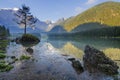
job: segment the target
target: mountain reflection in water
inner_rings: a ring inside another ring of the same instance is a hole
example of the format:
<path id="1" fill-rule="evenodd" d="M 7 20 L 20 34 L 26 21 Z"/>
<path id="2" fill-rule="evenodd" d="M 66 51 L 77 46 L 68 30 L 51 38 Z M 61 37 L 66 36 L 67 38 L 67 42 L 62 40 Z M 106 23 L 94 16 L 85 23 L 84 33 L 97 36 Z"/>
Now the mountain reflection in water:
<path id="1" fill-rule="evenodd" d="M 120 56 L 120 44 L 119 46 L 120 40 L 118 39 L 81 39 L 77 40 L 59 39 L 49 39 L 46 41 L 44 40 L 42 41 L 38 44 L 31 47 L 30 48 L 30 49 L 34 50 L 32 52 L 32 54 L 29 54 L 30 53 L 26 51 L 27 48 L 19 44 L 14 43 L 10 43 L 10 45 L 8 45 L 7 52 L 6 54 L 9 56 L 15 55 L 18 59 L 22 54 L 27 54 L 31 55 L 32 59 L 31 60 L 23 61 L 17 61 L 13 64 L 14 66 L 14 70 L 13 68 L 10 72 L 4 73 L 0 73 L 0 80 L 2 79 L 7 80 L 89 80 L 113 80 L 113 78 L 100 73 L 91 74 L 86 71 L 82 72 L 81 74 L 77 74 L 76 70 L 72 67 L 72 65 L 70 61 L 65 58 L 68 57 L 73 57 L 79 59 L 82 63 L 82 59 L 84 54 L 84 48 L 86 45 L 90 45 L 105 52 L 105 54 L 113 60 L 117 60 L 117 63 L 120 67 L 120 60 L 119 62 Z"/>

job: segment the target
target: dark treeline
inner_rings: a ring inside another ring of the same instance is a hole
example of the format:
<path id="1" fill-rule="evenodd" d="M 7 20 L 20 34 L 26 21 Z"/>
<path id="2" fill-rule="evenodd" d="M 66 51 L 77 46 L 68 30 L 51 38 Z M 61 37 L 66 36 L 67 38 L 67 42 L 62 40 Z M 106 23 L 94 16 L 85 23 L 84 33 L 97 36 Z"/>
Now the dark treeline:
<path id="1" fill-rule="evenodd" d="M 105 28 L 95 29 L 84 31 L 83 31 L 72 33 L 68 33 L 54 34 L 48 34 L 49 37 L 67 37 L 65 38 L 74 37 L 120 37 L 120 27 L 103 27 Z"/>
<path id="2" fill-rule="evenodd" d="M 77 36 L 79 37 L 81 36 L 85 37 L 83 36 L 90 37 L 120 37 L 120 27 L 104 27 L 106 28 L 96 29 L 95 29 L 87 31 L 79 32 L 71 34 Z"/>
<path id="3" fill-rule="evenodd" d="M 5 38 L 9 36 L 10 36 L 10 32 L 9 29 L 8 29 L 4 26 L 0 26 L 0 38 L 3 39 L 1 38 Z"/>

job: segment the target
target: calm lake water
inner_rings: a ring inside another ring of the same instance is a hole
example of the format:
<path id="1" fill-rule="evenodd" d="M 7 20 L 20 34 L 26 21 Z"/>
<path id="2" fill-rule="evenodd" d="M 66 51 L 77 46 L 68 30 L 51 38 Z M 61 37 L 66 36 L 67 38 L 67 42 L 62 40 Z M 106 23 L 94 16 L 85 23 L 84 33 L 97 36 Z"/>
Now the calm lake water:
<path id="1" fill-rule="evenodd" d="M 50 39 L 44 39 L 42 38 L 40 43 L 39 44 L 28 47 L 28 46 L 26 47 L 20 44 L 16 44 L 15 42 L 10 42 L 6 49 L 8 58 L 6 58 L 6 61 L 9 62 L 13 60 L 8 57 L 11 56 L 15 56 L 19 59 L 23 54 L 31 56 L 31 59 L 29 60 L 19 60 L 12 64 L 14 67 L 11 71 L 7 72 L 0 73 L 0 80 L 114 80 L 112 77 L 105 75 L 101 73 L 94 73 L 92 74 L 85 71 L 81 73 L 74 68 L 73 66 L 72 68 L 72 64 L 68 59 L 68 58 L 73 57 L 77 59 L 82 63 L 82 59 L 84 54 L 84 49 L 86 45 L 89 45 L 94 47 L 105 52 L 106 56 L 110 57 L 113 60 L 120 66 L 120 39 L 109 39 L 97 38 L 87 39 L 89 38 L 73 39 L 58 38 Z M 33 49 L 33 52 L 27 52 L 26 49 L 27 49 L 29 48 Z"/>

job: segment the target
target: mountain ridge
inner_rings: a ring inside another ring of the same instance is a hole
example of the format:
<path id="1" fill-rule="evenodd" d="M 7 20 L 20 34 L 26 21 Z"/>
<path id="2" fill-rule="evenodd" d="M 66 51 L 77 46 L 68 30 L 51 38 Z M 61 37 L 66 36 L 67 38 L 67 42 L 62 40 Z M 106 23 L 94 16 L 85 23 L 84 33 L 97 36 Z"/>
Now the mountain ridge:
<path id="1" fill-rule="evenodd" d="M 22 33 L 23 31 L 23 29 L 13 20 L 17 18 L 16 17 L 14 14 L 18 11 L 18 8 L 2 8 L 4 9 L 0 9 L 0 25 L 4 25 L 6 28 L 10 29 L 10 32 L 13 33 Z M 37 21 L 35 24 L 35 28 L 33 31 L 33 29 L 29 27 L 28 29 L 27 27 L 27 32 L 34 32 L 35 33 L 46 32 L 46 28 L 47 29 L 49 24 L 45 23 L 47 22 L 40 21 L 38 18 Z"/>
<path id="2" fill-rule="evenodd" d="M 105 2 L 97 5 L 87 10 L 82 13 L 77 15 L 77 16 L 70 18 L 69 18 L 63 22 L 59 24 L 65 28 L 63 29 L 65 29 L 69 32 L 78 26 L 83 24 L 86 23 L 91 23 L 96 22 L 102 24 L 104 24 L 110 26 L 120 26 L 120 21 L 119 23 L 120 17 L 120 2 L 108 1 L 109 2 Z"/>
<path id="3" fill-rule="evenodd" d="M 66 31 L 62 26 L 58 25 L 54 26 L 49 32 L 50 33 L 66 33 Z"/>

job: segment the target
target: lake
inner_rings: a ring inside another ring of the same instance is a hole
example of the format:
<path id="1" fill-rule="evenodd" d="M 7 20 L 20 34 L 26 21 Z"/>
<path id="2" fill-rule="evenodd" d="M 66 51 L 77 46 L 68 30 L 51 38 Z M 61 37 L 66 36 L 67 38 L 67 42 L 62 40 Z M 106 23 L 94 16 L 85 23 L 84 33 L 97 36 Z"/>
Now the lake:
<path id="1" fill-rule="evenodd" d="M 28 55 L 32 58 L 28 60 L 18 60 L 12 64 L 14 67 L 11 71 L 7 72 L 1 72 L 0 75 L 0 80 L 114 80 L 113 77 L 100 73 L 88 73 L 87 71 L 81 72 L 75 69 L 72 65 L 71 61 L 68 60 L 68 58 L 75 58 L 79 60 L 82 64 L 82 60 L 84 53 L 84 49 L 86 45 L 89 45 L 94 47 L 104 52 L 105 52 L 106 56 L 110 57 L 110 58 L 116 62 L 120 68 L 120 39 L 108 38 L 83 38 L 75 39 L 57 38 L 52 38 L 46 39 L 42 38 L 40 43 L 36 44 L 37 45 L 26 46 L 19 44 L 14 43 L 16 42 L 10 42 L 6 48 L 6 52 L 7 56 L 5 60 L 9 63 L 13 61 L 12 60 L 10 57 L 10 56 L 14 56 L 19 59 L 22 55 Z M 120 77 L 119 75 L 118 77 Z M 31 50 L 28 50 L 29 49 Z M 120 72 L 120 69 L 119 70 Z"/>

